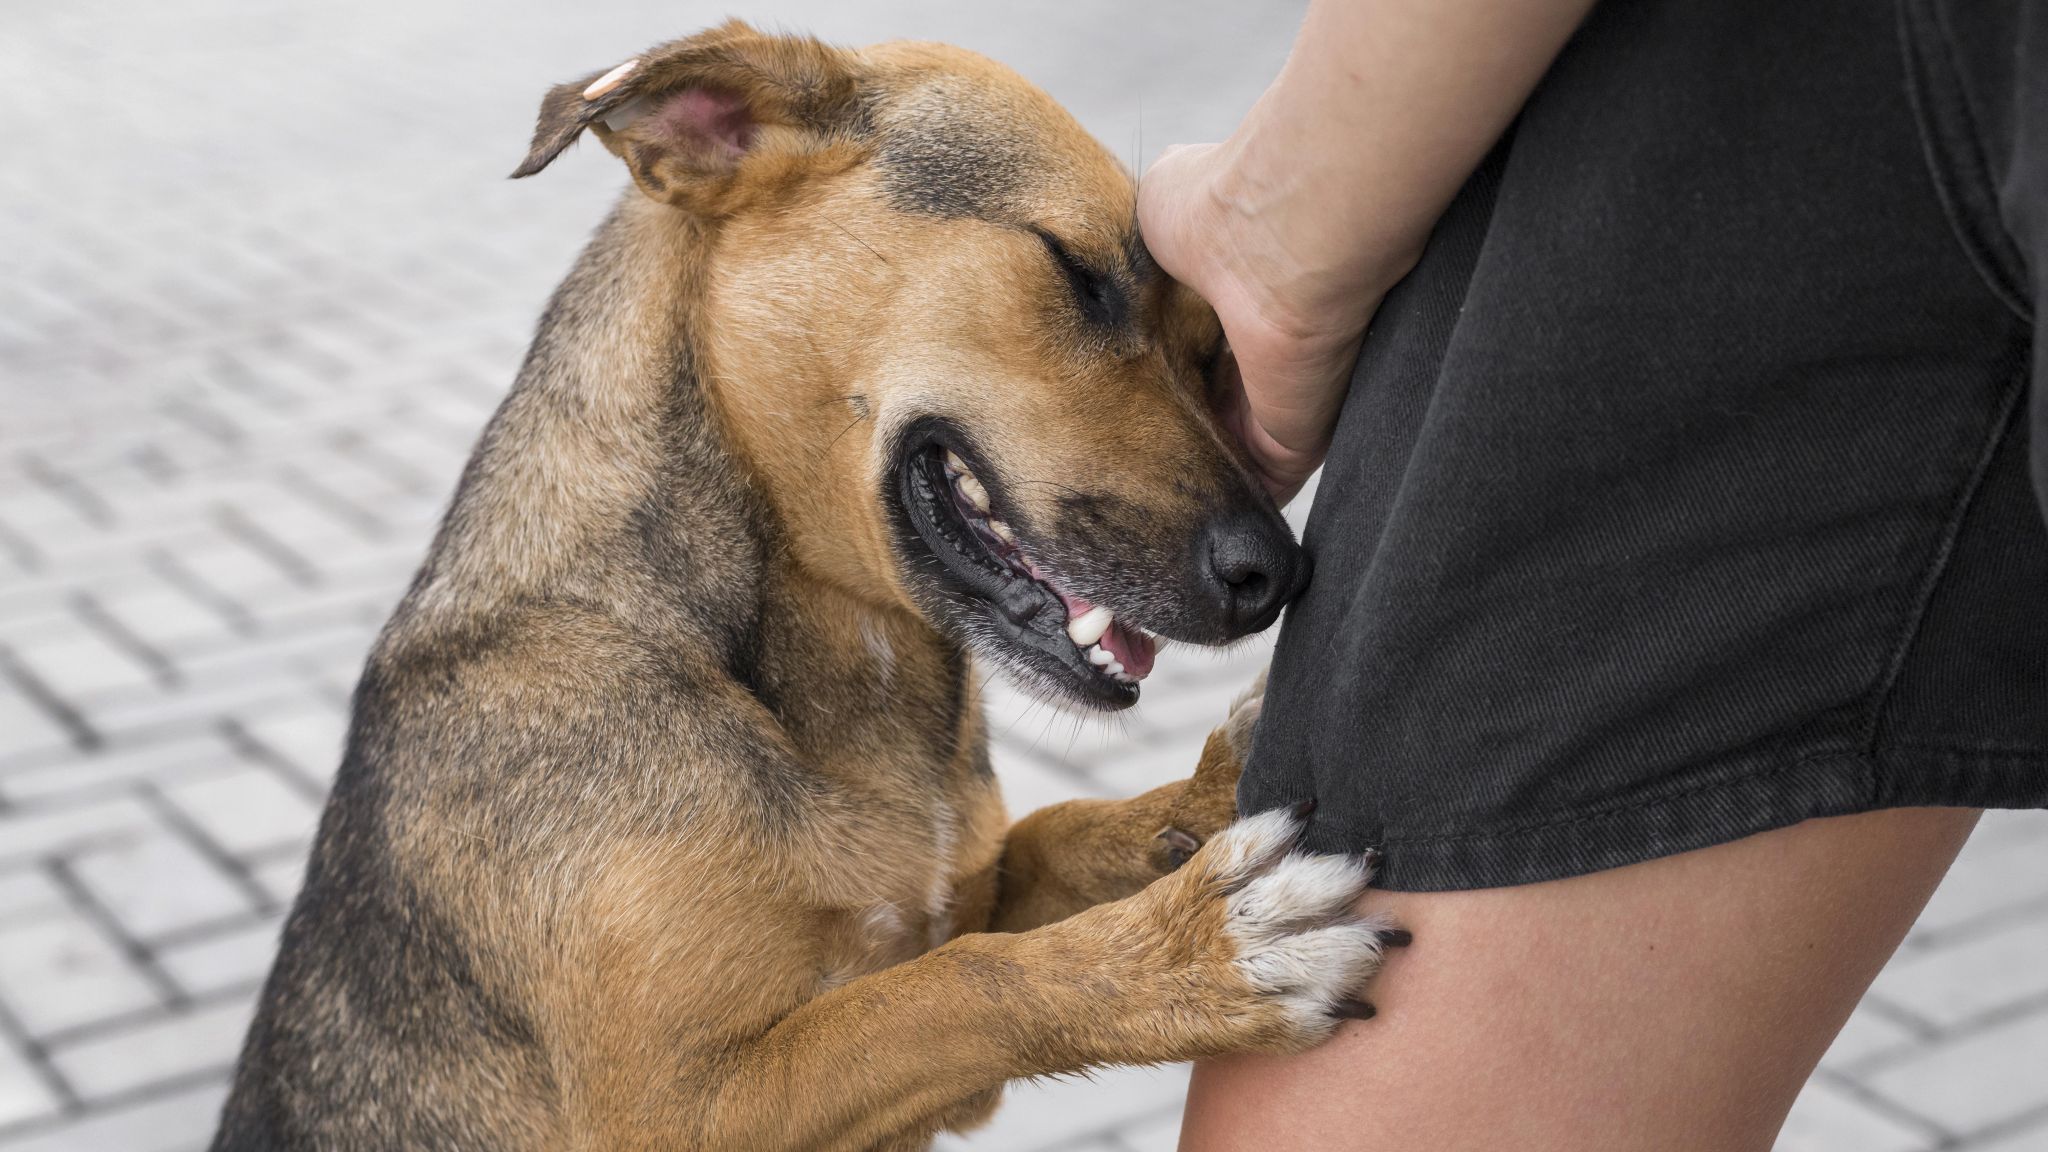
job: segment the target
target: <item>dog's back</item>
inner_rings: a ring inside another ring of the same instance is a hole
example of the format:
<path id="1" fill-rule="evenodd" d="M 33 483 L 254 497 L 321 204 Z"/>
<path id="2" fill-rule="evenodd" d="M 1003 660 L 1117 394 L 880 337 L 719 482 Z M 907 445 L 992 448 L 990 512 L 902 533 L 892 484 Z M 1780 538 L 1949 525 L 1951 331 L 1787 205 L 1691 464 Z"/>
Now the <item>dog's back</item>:
<path id="1" fill-rule="evenodd" d="M 214 1147 L 219 1152 L 261 1152 L 313 1148 L 539 1147 L 548 1144 L 543 1102 L 555 1094 L 543 1053 L 522 1008 L 493 996 L 474 974 L 472 952 L 434 892 L 423 892 L 397 872 L 386 838 L 382 768 L 364 760 L 362 749 L 382 735 L 374 732 L 386 688 L 371 677 L 358 690 L 358 718 L 304 886 L 286 924 L 280 957 L 266 985 Z"/>

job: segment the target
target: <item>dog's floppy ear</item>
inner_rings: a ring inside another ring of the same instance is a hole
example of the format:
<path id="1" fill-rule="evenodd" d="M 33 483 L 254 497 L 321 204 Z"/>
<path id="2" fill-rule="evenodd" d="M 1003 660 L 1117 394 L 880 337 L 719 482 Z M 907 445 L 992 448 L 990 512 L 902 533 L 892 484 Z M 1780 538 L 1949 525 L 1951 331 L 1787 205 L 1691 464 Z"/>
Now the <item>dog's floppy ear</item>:
<path id="1" fill-rule="evenodd" d="M 607 71 L 554 87 L 543 100 L 530 152 L 512 176 L 523 177 L 541 171 L 587 128 L 625 162 L 637 184 L 654 200 L 706 211 L 717 205 L 746 158 L 767 151 L 799 152 L 857 132 L 862 118 L 854 60 L 847 54 L 808 37 L 766 36 L 736 20 L 688 38 L 663 45 Z"/>

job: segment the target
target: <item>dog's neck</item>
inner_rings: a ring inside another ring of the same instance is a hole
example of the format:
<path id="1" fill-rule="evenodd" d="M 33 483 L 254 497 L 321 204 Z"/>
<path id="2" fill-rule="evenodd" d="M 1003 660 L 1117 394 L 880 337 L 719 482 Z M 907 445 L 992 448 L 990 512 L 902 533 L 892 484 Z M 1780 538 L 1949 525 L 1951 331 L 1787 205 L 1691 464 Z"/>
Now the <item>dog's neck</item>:
<path id="1" fill-rule="evenodd" d="M 645 638 L 717 659 L 791 727 L 818 702 L 878 714 L 900 710 L 912 696 L 947 696 L 940 728 L 956 728 L 967 711 L 964 653 L 913 615 L 860 599 L 806 572 L 787 545 L 784 520 L 754 484 L 697 373 L 707 238 L 688 218 L 629 193 L 592 240 L 548 305 L 513 389 L 485 431 L 423 570 L 384 643 L 387 649 L 425 631 L 478 630 L 495 614 L 550 600 L 603 610 Z"/>
<path id="2" fill-rule="evenodd" d="M 682 461 L 669 441 L 680 435 L 708 441 L 716 436 L 689 408 L 699 400 L 694 388 L 676 386 L 689 375 L 688 316 L 701 242 L 685 221 L 658 221 L 628 197 L 601 226 L 544 311 L 513 388 L 481 437 L 413 594 L 412 611 L 426 623 L 450 622 L 521 600 L 567 598 L 616 610 L 638 590 L 618 581 L 619 539 L 669 519 L 661 501 L 676 465 L 711 445 L 686 443 Z M 700 505 L 742 515 L 743 493 L 731 484 L 706 491 Z M 732 560 L 743 568 L 759 561 L 743 552 Z"/>

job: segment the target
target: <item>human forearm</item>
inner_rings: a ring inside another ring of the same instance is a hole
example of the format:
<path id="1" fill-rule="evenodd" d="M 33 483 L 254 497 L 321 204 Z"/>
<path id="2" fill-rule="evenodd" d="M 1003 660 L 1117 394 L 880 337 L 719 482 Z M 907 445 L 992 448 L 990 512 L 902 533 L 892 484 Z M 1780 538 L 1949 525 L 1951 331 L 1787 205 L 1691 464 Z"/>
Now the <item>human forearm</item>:
<path id="1" fill-rule="evenodd" d="M 1311 281 L 1301 286 L 1301 300 L 1320 304 L 1333 293 L 1390 285 L 1413 262 L 1441 210 L 1507 125 L 1586 12 L 1593 0 L 1317 0 L 1311 5 L 1293 51 L 1279 76 L 1222 148 L 1211 189 L 1217 210 L 1239 218 L 1251 236 L 1300 255 Z"/>

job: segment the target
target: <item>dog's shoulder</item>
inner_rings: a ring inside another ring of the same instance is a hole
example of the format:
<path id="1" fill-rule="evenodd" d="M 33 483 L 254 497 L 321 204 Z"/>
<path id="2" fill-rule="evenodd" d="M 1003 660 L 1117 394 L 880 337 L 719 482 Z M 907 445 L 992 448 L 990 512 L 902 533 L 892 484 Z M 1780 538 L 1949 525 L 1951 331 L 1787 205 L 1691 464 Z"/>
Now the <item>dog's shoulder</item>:
<path id="1" fill-rule="evenodd" d="M 568 599 L 537 599 L 503 606 L 452 625 L 410 629 L 397 620 L 371 658 L 356 692 L 345 771 L 376 779 L 375 802 L 400 808 L 409 824 L 436 812 L 505 829 L 566 828 L 582 819 L 616 823 L 631 814 L 687 811 L 714 794 L 730 804 L 737 796 L 781 821 L 819 786 L 795 759 L 773 718 L 714 646 L 668 643 L 599 606 Z"/>

